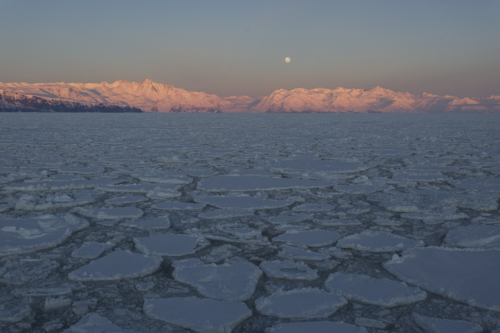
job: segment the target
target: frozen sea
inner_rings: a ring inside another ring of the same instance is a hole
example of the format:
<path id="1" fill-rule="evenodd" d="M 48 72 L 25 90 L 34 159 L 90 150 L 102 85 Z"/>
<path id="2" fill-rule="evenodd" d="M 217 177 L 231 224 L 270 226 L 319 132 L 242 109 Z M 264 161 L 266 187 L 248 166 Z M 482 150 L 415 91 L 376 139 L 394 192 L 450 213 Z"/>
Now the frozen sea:
<path id="1" fill-rule="evenodd" d="M 0 114 L 0 332 L 285 332 L 289 333 L 316 332 L 438 332 L 443 333 L 500 332 L 500 119 L 498 115 L 326 114 L 21 114 Z"/>

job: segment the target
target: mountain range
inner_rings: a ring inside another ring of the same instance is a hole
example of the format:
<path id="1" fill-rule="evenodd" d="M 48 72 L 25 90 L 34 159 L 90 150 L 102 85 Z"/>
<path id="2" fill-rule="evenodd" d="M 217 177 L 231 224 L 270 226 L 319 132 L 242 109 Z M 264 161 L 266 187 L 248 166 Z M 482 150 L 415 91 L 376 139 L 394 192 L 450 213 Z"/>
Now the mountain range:
<path id="1" fill-rule="evenodd" d="M 140 82 L 117 81 L 113 83 L 104 82 L 100 83 L 0 83 L 0 111 L 21 111 L 90 112 L 166 112 L 174 113 L 183 112 L 191 113 L 196 112 L 210 113 L 233 112 L 268 113 L 301 113 L 316 112 L 329 113 L 333 112 L 378 113 L 414 113 L 467 112 L 500 113 L 500 95 L 494 95 L 487 98 L 461 98 L 453 96 L 440 96 L 427 93 L 416 95 L 405 92 L 397 92 L 379 87 L 367 90 L 361 89 L 348 89 L 340 87 L 332 90 L 321 88 L 309 89 L 299 88 L 291 90 L 276 90 L 268 96 L 255 99 L 247 96 L 222 97 L 202 92 L 194 92 L 146 79 Z"/>

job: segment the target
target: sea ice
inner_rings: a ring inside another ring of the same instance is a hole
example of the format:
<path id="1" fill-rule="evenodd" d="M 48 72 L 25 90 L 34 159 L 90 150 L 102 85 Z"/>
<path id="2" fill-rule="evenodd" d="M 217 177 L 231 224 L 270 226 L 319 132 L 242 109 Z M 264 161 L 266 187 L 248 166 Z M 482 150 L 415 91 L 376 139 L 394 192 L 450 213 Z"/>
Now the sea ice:
<path id="1" fill-rule="evenodd" d="M 259 266 L 264 272 L 268 277 L 281 279 L 298 280 L 313 280 L 319 277 L 316 270 L 311 269 L 311 268 L 302 262 L 297 262 L 290 260 L 279 261 L 278 259 L 274 261 L 263 261 Z"/>
<path id="2" fill-rule="evenodd" d="M 147 237 L 134 237 L 133 240 L 137 249 L 147 255 L 174 256 L 181 256 L 194 253 L 196 251 L 208 245 L 207 241 L 201 237 L 190 235 L 168 233 L 166 234 L 158 234 Z"/>
<path id="3" fill-rule="evenodd" d="M 267 297 L 261 297 L 255 301 L 256 310 L 260 313 L 264 315 L 282 318 L 307 319 L 327 318 L 348 302 L 344 298 L 335 294 L 326 292 L 316 288 L 304 288 L 302 289 L 296 289 L 285 292 L 279 291 Z"/>
<path id="4" fill-rule="evenodd" d="M 332 184 L 325 181 L 284 178 L 265 177 L 257 176 L 217 176 L 208 179 L 204 179 L 198 183 L 198 188 L 202 190 L 213 192 L 236 191 L 246 191 L 269 190 L 300 188 L 314 188 L 331 186 Z"/>
<path id="5" fill-rule="evenodd" d="M 457 249 L 437 247 L 428 247 L 410 249 L 404 252 L 401 258 L 395 258 L 383 264 L 384 268 L 402 280 L 424 289 L 467 304 L 494 311 L 500 311 L 500 264 L 500 250 L 483 250 Z"/>
<path id="6" fill-rule="evenodd" d="M 464 248 L 500 248 L 500 226 L 492 225 L 470 225 L 466 226 L 463 226 L 450 230 L 443 241 L 449 245 Z"/>
<path id="7" fill-rule="evenodd" d="M 359 327 L 352 325 L 344 323 L 339 322 L 321 321 L 316 322 L 307 322 L 285 323 L 278 324 L 272 327 L 265 330 L 265 333 L 312 333 L 310 332 L 319 333 L 368 333 L 365 328 Z"/>
<path id="8" fill-rule="evenodd" d="M 150 230 L 159 229 L 169 229 L 171 226 L 171 224 L 168 216 L 164 216 L 162 217 L 158 217 L 146 219 L 133 220 L 129 220 L 122 223 L 121 225 L 128 227 L 130 227 L 140 229 L 152 229 Z"/>
<path id="9" fill-rule="evenodd" d="M 357 274 L 332 273 L 325 282 L 325 286 L 328 291 L 337 293 L 352 301 L 387 307 L 392 307 L 422 301 L 427 297 L 427 293 L 417 288 L 408 286 L 404 283 L 386 279 L 376 279 L 365 275 Z"/>
<path id="10" fill-rule="evenodd" d="M 423 329 L 429 333 L 479 333 L 483 332 L 482 327 L 477 324 L 461 320 L 454 320 L 444 319 L 429 317 L 413 313 L 413 318 L 416 323 Z"/>
<path id="11" fill-rule="evenodd" d="M 281 224 L 292 223 L 296 223 L 312 219 L 314 215 L 310 214 L 299 214 L 295 215 L 281 215 L 275 216 L 268 218 L 268 221 L 273 224 Z"/>
<path id="12" fill-rule="evenodd" d="M 70 214 L 66 214 L 63 219 L 52 215 L 45 215 L 35 218 L 0 219 L 0 257 L 8 255 L 28 253 L 57 246 L 62 243 L 75 232 L 88 227 L 89 223 Z"/>
<path id="13" fill-rule="evenodd" d="M 111 242 L 104 243 L 92 242 L 85 242 L 81 247 L 73 251 L 71 255 L 76 258 L 89 259 L 94 259 L 100 256 L 105 250 L 114 246 L 115 244 Z"/>
<path id="14" fill-rule="evenodd" d="M 289 201 L 271 200 L 248 196 L 220 196 L 216 197 L 210 197 L 196 198 L 195 200 L 201 203 L 209 204 L 218 208 L 226 209 L 245 210 L 254 210 L 273 209 L 285 207 L 293 204 L 295 201 Z"/>
<path id="15" fill-rule="evenodd" d="M 293 208 L 293 211 L 298 212 L 310 212 L 308 213 L 325 212 L 330 211 L 335 208 L 335 206 L 328 204 L 324 204 L 318 203 L 320 204 L 302 204 Z"/>
<path id="16" fill-rule="evenodd" d="M 95 218 L 98 220 L 110 220 L 117 219 L 134 218 L 138 218 L 143 215 L 143 211 L 137 208 L 131 207 L 121 207 L 119 208 L 97 209 L 78 208 L 74 209 L 75 212 L 81 215 L 86 217 Z"/>
<path id="17" fill-rule="evenodd" d="M 253 216 L 254 212 L 251 210 L 247 210 L 227 209 L 220 209 L 216 210 L 202 213 L 198 215 L 199 218 L 212 219 L 226 219 L 230 218 L 239 217 Z"/>
<path id="18" fill-rule="evenodd" d="M 362 251 L 375 252 L 388 252 L 401 251 L 407 248 L 416 247 L 421 247 L 425 245 L 423 241 L 412 239 L 386 232 L 366 230 L 360 233 L 347 236 L 337 242 L 337 247 Z"/>
<path id="19" fill-rule="evenodd" d="M 176 281 L 189 284 L 195 287 L 203 296 L 221 300 L 238 301 L 244 301 L 249 299 L 253 295 L 258 281 L 263 272 L 256 266 L 249 262 L 241 260 L 230 263 L 220 264 L 222 265 L 210 264 L 207 265 L 198 259 L 188 259 L 186 260 L 177 261 L 172 264 L 175 269 L 172 275 Z"/>
<path id="20" fill-rule="evenodd" d="M 125 197 L 127 196 L 123 197 L 119 197 L 106 200 L 107 205 L 108 204 L 115 205 L 122 205 L 138 203 L 148 201 L 148 199 L 144 197 L 138 196 L 133 196 Z"/>
<path id="21" fill-rule="evenodd" d="M 333 244 L 337 241 L 340 236 L 336 231 L 331 231 L 316 229 L 317 230 L 295 231 L 289 231 L 277 237 L 273 238 L 273 241 L 285 242 L 293 244 L 303 245 L 311 247 L 320 247 L 329 245 Z"/>
<path id="22" fill-rule="evenodd" d="M 104 257 L 97 259 L 82 267 L 81 267 L 67 275 L 70 280 L 81 281 L 108 281 L 146 276 L 156 271 L 159 267 L 162 261 L 161 257 L 155 256 L 147 256 L 129 252 L 130 251 L 117 250 Z"/>
<path id="23" fill-rule="evenodd" d="M 203 209 L 206 205 L 205 204 L 193 203 L 189 203 L 177 201 L 170 201 L 168 202 L 163 202 L 153 205 L 153 208 L 157 209 L 166 210 L 199 210 Z"/>
<path id="24" fill-rule="evenodd" d="M 330 258 L 330 255 L 322 253 L 314 252 L 306 249 L 284 245 L 281 247 L 281 251 L 279 251 L 278 256 L 288 259 L 299 260 L 304 260 L 321 261 Z"/>
<path id="25" fill-rule="evenodd" d="M 107 318 L 103 317 L 97 313 L 88 313 L 74 325 L 67 329 L 62 332 L 65 333 L 140 333 L 136 331 L 127 330 L 119 327 L 114 324 L 109 320 Z"/>
<path id="26" fill-rule="evenodd" d="M 252 316 L 252 312 L 243 302 L 221 301 L 209 299 L 202 299 L 195 297 L 172 297 L 165 299 L 146 299 L 144 303 L 144 311 L 148 317 L 160 320 L 186 328 L 201 333 L 230 333 L 239 323 Z"/>

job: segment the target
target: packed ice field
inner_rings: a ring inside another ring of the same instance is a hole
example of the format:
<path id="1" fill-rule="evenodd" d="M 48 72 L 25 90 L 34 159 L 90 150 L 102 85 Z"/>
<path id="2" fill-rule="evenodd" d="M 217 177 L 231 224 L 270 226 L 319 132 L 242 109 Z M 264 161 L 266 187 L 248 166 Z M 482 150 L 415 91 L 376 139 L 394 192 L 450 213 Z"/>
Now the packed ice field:
<path id="1" fill-rule="evenodd" d="M 436 332 L 445 333 L 500 332 L 500 216 L 498 208 L 500 193 L 500 117 L 493 115 L 446 115 L 264 114 L 260 115 L 202 114 L 1 114 L 0 119 L 0 332 L 248 332 L 289 333 Z"/>

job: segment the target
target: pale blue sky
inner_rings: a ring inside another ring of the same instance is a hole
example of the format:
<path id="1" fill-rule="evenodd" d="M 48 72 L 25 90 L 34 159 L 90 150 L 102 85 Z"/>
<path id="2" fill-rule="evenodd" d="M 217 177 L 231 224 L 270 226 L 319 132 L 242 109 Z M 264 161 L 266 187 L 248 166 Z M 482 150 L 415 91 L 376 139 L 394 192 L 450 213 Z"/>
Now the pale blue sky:
<path id="1" fill-rule="evenodd" d="M 117 80 L 140 81 L 147 77 L 153 80 L 189 90 L 203 91 L 224 96 L 245 94 L 254 97 L 266 95 L 277 89 L 309 88 L 322 87 L 370 88 L 377 85 L 397 91 L 424 92 L 474 97 L 500 95 L 500 1 L 436 1 L 316 1 L 268 0 L 236 1 L 129 1 L 121 0 L 49 1 L 0 0 L 0 82 L 113 82 Z M 288 55 L 291 63 L 284 62 Z"/>

